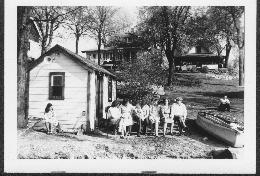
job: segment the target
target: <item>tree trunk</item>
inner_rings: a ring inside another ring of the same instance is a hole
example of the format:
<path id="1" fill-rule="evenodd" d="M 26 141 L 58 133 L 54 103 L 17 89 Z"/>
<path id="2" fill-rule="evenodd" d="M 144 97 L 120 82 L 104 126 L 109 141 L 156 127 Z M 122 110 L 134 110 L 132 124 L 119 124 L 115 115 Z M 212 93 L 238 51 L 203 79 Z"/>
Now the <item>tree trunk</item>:
<path id="1" fill-rule="evenodd" d="M 239 48 L 239 86 L 244 86 L 244 58 L 243 53 L 244 55 L 243 51 L 243 48 Z"/>
<path id="2" fill-rule="evenodd" d="M 226 55 L 224 68 L 227 68 L 228 66 L 229 57 L 230 53 L 232 47 L 228 39 L 226 46 Z"/>
<path id="3" fill-rule="evenodd" d="M 172 54 L 168 51 L 167 53 L 166 51 L 166 55 L 169 65 L 168 77 L 168 81 L 167 85 L 170 86 L 171 86 L 173 77 L 174 69 L 174 59 Z"/>
<path id="4" fill-rule="evenodd" d="M 31 25 L 28 25 L 28 20 L 30 16 L 31 11 L 31 7 L 18 7 L 17 20 L 17 73 L 17 127 L 20 128 L 24 128 L 27 126 L 28 120 L 28 106 L 29 84 L 28 63 L 28 57 L 27 55 L 28 49 L 30 29 Z"/>
<path id="5" fill-rule="evenodd" d="M 100 63 L 101 57 L 100 48 L 101 50 L 101 34 L 98 34 L 98 65 L 102 64 Z"/>
<path id="6" fill-rule="evenodd" d="M 43 55 L 47 50 L 46 45 L 47 41 L 47 37 L 45 36 L 44 36 L 41 42 L 41 55 Z"/>
<path id="7" fill-rule="evenodd" d="M 76 36 L 76 54 L 78 54 L 78 50 L 79 38 L 80 37 Z"/>

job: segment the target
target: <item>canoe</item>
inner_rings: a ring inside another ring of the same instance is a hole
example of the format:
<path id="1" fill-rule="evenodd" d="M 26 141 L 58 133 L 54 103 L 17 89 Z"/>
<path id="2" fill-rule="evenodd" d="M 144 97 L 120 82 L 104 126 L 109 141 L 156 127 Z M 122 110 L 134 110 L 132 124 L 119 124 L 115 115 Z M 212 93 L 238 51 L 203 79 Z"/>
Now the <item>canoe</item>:
<path id="1" fill-rule="evenodd" d="M 239 124 L 233 122 L 229 122 L 224 120 L 213 113 L 205 112 L 199 112 L 196 120 L 196 124 L 210 134 L 221 140 L 226 143 L 233 147 L 243 147 L 244 145 L 243 141 L 244 142 L 243 138 L 244 134 L 243 129 Z"/>

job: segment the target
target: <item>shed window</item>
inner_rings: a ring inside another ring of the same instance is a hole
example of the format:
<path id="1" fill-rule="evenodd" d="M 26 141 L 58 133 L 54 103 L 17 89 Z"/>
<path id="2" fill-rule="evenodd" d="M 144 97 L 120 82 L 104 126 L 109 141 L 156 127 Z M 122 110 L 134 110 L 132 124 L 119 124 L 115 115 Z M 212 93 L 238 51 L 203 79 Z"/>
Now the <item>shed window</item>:
<path id="1" fill-rule="evenodd" d="M 108 102 L 112 102 L 112 80 L 110 77 L 108 80 Z"/>
<path id="2" fill-rule="evenodd" d="M 64 94 L 65 78 L 65 73 L 63 72 L 52 72 L 50 73 L 49 82 L 49 99 L 52 100 L 64 100 Z"/>

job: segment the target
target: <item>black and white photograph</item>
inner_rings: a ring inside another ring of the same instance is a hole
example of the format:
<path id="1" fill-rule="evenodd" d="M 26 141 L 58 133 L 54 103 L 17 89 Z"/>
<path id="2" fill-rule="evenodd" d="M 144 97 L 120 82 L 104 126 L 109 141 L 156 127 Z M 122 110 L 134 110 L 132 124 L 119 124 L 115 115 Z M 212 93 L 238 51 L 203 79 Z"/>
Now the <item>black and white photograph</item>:
<path id="1" fill-rule="evenodd" d="M 176 173 L 255 173 L 255 67 L 255 22 L 255 9 L 251 10 L 257 3 L 253 0 L 228 3 L 223 1 L 192 2 L 188 1 L 184 3 L 170 2 L 161 4 L 157 1 L 140 3 L 135 1 L 126 3 L 115 1 L 108 3 L 83 2 L 79 3 L 68 1 L 63 3 L 27 1 L 5 4 L 6 21 L 5 40 L 6 47 L 5 66 L 5 94 L 8 99 L 5 104 L 5 142 L 5 155 L 9 163 L 5 167 L 8 172 L 108 172 L 117 173 L 121 172 Z M 6 150 L 10 151 L 7 157 Z"/>

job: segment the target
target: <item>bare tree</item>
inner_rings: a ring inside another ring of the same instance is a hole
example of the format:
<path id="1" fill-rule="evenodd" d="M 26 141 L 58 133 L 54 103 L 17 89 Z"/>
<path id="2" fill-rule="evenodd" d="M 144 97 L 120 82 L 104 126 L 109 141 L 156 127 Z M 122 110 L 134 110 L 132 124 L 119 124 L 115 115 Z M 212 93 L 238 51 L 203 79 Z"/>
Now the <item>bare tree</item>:
<path id="1" fill-rule="evenodd" d="M 68 9 L 70 10 L 78 8 L 74 12 L 69 14 L 67 19 L 65 22 L 65 27 L 69 29 L 75 37 L 75 40 L 76 52 L 78 55 L 78 46 L 80 37 L 84 36 L 89 34 L 89 27 L 90 19 L 87 7 L 73 7 L 72 9 Z"/>
<path id="2" fill-rule="evenodd" d="M 100 51 L 102 44 L 105 44 L 108 36 L 110 36 L 115 33 L 115 32 L 117 29 L 116 23 L 114 23 L 114 19 L 115 15 L 118 11 L 118 9 L 110 6 L 94 6 L 96 7 L 92 7 L 90 11 L 91 18 L 91 22 L 89 25 L 90 36 L 95 38 L 97 42 L 98 48 L 98 63 L 100 66 L 100 62 L 101 56 Z"/>
<path id="3" fill-rule="evenodd" d="M 34 21 L 36 22 L 42 37 L 40 40 L 41 44 L 41 54 L 45 53 L 51 46 L 51 44 L 55 35 L 54 34 L 64 21 L 66 19 L 66 15 L 75 11 L 77 8 L 67 11 L 67 7 L 59 6 L 47 6 L 41 7 L 43 6 L 37 6 L 39 7 L 34 7 L 32 13 L 33 13 Z"/>
<path id="4" fill-rule="evenodd" d="M 18 128 L 25 128 L 27 124 L 28 120 L 28 105 L 29 85 L 28 64 L 28 55 L 27 57 L 29 38 L 31 25 L 29 24 L 31 12 L 31 7 L 25 7 L 19 6 L 17 10 L 17 116 L 17 124 Z"/>

